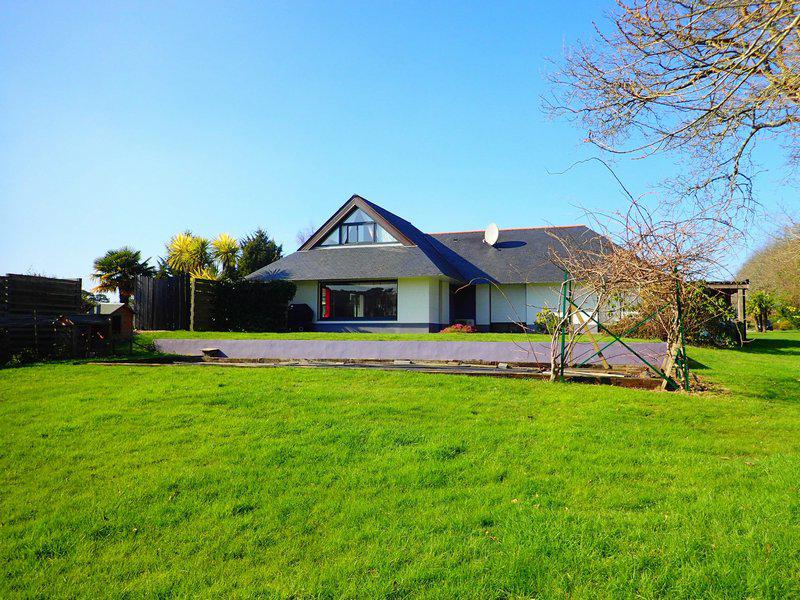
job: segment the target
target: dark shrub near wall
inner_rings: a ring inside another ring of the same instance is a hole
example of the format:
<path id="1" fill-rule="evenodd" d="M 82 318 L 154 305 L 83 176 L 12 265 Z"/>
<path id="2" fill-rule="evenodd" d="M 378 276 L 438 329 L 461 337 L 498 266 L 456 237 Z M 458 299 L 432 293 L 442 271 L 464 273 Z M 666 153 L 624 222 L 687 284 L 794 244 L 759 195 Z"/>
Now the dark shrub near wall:
<path id="1" fill-rule="evenodd" d="M 197 280 L 193 281 L 193 307 L 192 330 L 241 331 L 259 332 L 268 331 L 286 331 L 288 306 L 296 291 L 295 283 L 288 281 L 255 282 L 246 280 L 230 281 L 218 281 Z"/>
<path id="2" fill-rule="evenodd" d="M 250 281 L 235 281 L 233 282 L 218 282 L 216 293 L 215 319 L 221 330 L 236 331 L 285 331 L 287 327 L 287 314 L 288 306 L 296 291 L 296 285 L 289 281 L 254 282 Z"/>

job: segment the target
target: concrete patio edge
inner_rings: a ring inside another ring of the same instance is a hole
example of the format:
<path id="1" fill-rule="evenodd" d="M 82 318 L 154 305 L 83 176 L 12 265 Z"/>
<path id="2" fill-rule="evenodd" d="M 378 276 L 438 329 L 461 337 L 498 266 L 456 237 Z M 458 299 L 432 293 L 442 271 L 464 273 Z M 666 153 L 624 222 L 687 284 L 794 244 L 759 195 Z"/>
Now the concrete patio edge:
<path id="1" fill-rule="evenodd" d="M 188 356 L 201 356 L 203 348 L 218 348 L 220 357 L 250 359 L 285 360 L 409 360 L 440 362 L 508 363 L 513 364 L 536 363 L 550 363 L 550 344 L 546 342 L 520 342 L 423 341 L 325 340 L 156 339 L 155 344 L 158 350 L 165 353 Z M 642 360 L 618 342 L 614 342 L 603 353 L 610 365 L 643 365 Z M 667 343 L 655 342 L 641 342 L 628 344 L 652 364 L 659 365 L 667 354 Z M 596 350 L 590 343 L 581 342 L 575 346 L 572 364 L 584 361 Z M 600 364 L 596 356 L 585 362 L 589 364 Z"/>

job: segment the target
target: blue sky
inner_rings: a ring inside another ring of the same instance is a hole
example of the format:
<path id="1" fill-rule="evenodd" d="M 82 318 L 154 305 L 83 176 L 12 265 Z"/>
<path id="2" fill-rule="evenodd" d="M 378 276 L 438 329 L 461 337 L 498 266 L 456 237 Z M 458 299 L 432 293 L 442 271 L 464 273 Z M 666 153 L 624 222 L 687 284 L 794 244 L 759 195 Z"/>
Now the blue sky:
<path id="1" fill-rule="evenodd" d="M 618 206 L 624 200 L 612 178 L 598 165 L 587 164 L 564 175 L 549 174 L 597 152 L 581 144 L 581 132 L 569 123 L 552 121 L 541 112 L 539 97 L 546 92 L 546 58 L 558 58 L 565 44 L 591 35 L 592 21 L 602 19 L 602 1 L 499 3 L 358 2 L 214 3 L 3 2 L 0 12 L 0 271 L 88 278 L 92 260 L 109 248 L 129 244 L 155 260 L 172 234 L 188 229 L 211 238 L 224 231 L 239 238 L 261 225 L 291 252 L 297 231 L 312 222 L 318 225 L 355 192 L 409 219 L 424 231 L 478 229 L 495 220 L 502 228 L 583 222 L 579 205 L 595 208 Z M 629 187 L 640 193 L 674 169 L 668 157 L 655 160 L 617 162 L 617 170 Z M 760 195 L 768 209 L 797 204 L 797 190 L 780 185 L 780 168 L 761 176 Z M 745 249 L 730 261 L 734 269 L 744 257 Z"/>

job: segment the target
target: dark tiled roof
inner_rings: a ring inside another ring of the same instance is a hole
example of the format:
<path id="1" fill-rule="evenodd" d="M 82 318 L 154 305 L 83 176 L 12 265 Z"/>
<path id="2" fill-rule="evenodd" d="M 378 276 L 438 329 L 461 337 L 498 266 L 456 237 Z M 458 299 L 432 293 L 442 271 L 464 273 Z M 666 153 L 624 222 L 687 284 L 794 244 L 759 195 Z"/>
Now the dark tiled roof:
<path id="1" fill-rule="evenodd" d="M 404 219 L 360 197 L 354 197 L 361 201 L 410 240 L 415 246 L 394 245 L 359 247 L 318 247 L 293 253 L 249 275 L 250 279 L 332 280 L 393 278 L 431 276 L 445 276 L 461 282 L 483 282 L 512 283 L 561 281 L 563 273 L 551 260 L 552 252 L 558 250 L 562 239 L 572 244 L 598 243 L 601 238 L 597 233 L 582 225 L 575 226 L 501 230 L 498 242 L 493 248 L 483 242 L 484 231 L 426 234 Z"/>
<path id="2" fill-rule="evenodd" d="M 433 240 L 429 235 L 422 232 L 409 222 L 377 205 L 366 200 L 362 199 L 365 203 L 377 213 L 381 217 L 390 223 L 395 227 L 417 246 L 440 271 L 442 274 L 455 279 L 461 279 L 461 273 L 442 253 Z"/>
<path id="3" fill-rule="evenodd" d="M 598 233 L 582 225 L 575 226 L 501 230 L 498 242 L 492 247 L 483 242 L 484 231 L 429 234 L 430 238 L 440 245 L 439 251 L 458 269 L 464 281 L 488 280 L 500 283 L 516 283 L 559 282 L 563 277 L 563 271 L 552 262 L 552 253 L 562 249 L 562 243 L 581 245 L 596 243 L 601 239 Z"/>
<path id="4" fill-rule="evenodd" d="M 447 275 L 418 247 L 407 247 L 399 245 L 390 246 L 346 247 L 315 248 L 311 250 L 295 252 L 247 276 L 248 279 L 268 280 L 273 279 L 309 280 L 377 279 Z"/>

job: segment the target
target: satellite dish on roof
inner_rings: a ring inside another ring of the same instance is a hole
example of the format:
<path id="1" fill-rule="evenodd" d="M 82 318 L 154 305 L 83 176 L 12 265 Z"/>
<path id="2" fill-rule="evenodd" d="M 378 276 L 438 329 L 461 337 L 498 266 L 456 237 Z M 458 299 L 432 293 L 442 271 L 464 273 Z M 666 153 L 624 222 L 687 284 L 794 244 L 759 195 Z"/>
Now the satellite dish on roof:
<path id="1" fill-rule="evenodd" d="M 499 236 L 499 230 L 498 226 L 494 223 L 490 223 L 486 228 L 484 238 L 484 242 L 491 246 L 494 246 L 498 240 Z"/>

